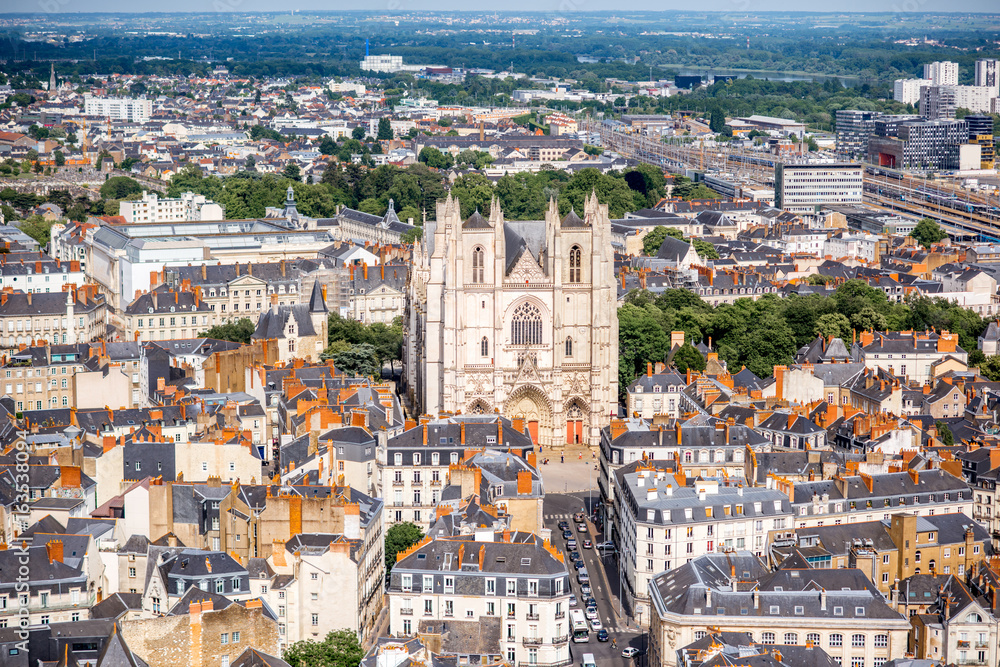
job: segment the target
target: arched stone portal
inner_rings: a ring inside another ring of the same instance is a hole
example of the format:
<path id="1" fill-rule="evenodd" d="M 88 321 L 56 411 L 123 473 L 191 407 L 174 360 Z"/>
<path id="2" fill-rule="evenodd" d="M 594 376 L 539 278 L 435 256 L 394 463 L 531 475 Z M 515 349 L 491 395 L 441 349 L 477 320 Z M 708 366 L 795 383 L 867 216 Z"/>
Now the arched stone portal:
<path id="1" fill-rule="evenodd" d="M 548 401 L 543 392 L 535 386 L 526 385 L 516 388 L 504 404 L 503 415 L 512 420 L 520 417 L 524 421 L 532 440 L 536 444 L 552 446 L 552 411 Z"/>
<path id="2" fill-rule="evenodd" d="M 590 418 L 589 411 L 584 402 L 578 398 L 573 398 L 565 406 L 566 424 L 565 442 L 568 444 L 587 444 L 587 439 L 589 436 L 589 430 Z"/>

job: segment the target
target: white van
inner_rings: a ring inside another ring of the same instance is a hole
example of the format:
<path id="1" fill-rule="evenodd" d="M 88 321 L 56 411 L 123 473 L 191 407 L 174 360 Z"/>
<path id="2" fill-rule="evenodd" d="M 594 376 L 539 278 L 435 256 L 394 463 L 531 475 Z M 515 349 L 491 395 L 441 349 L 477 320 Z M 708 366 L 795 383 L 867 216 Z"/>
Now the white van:
<path id="1" fill-rule="evenodd" d="M 580 667 L 596 667 L 596 660 L 594 654 L 590 653 L 584 653 L 580 663 Z"/>
<path id="2" fill-rule="evenodd" d="M 585 567 L 578 570 L 577 575 L 577 579 L 580 584 L 588 583 L 590 582 L 589 575 Z"/>

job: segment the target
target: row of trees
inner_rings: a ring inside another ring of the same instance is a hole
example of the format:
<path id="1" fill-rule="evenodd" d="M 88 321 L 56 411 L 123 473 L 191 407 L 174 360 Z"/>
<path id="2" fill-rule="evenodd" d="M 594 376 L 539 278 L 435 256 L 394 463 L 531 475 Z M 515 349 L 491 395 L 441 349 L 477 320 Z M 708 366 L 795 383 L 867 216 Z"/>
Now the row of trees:
<path id="1" fill-rule="evenodd" d="M 395 373 L 395 363 L 402 361 L 403 328 L 401 318 L 395 318 L 391 324 L 377 322 L 366 324 L 332 313 L 329 320 L 329 345 L 323 353 L 323 358 L 332 358 L 338 370 L 350 375 L 381 377 L 382 369 L 387 362 Z"/>
<path id="2" fill-rule="evenodd" d="M 444 177 L 421 162 L 405 168 L 387 165 L 372 169 L 354 163 L 327 169 L 319 183 L 310 184 L 275 175 L 244 171 L 229 177 L 205 176 L 196 166 L 187 167 L 172 178 L 167 195 L 174 197 L 185 191 L 200 193 L 223 205 L 228 219 L 261 217 L 268 206 L 279 206 L 284 200 L 287 187 L 292 184 L 299 212 L 314 217 L 331 217 L 340 204 L 378 215 L 384 214 L 391 198 L 401 220 L 412 218 L 421 225 L 423 210 L 433 220 L 436 202 L 446 196 Z M 640 165 L 625 171 L 603 174 L 595 169 L 582 169 L 571 176 L 563 171 L 547 170 L 532 174 L 506 175 L 494 183 L 480 174 L 472 173 L 458 178 L 451 186 L 451 193 L 460 200 L 463 215 L 467 216 L 477 209 L 488 215 L 491 198 L 497 196 L 507 219 L 540 219 L 543 215 L 550 198 L 558 198 L 561 213 L 568 213 L 571 208 L 582 209 L 585 197 L 595 190 L 601 202 L 608 204 L 612 217 L 622 217 L 626 212 L 654 205 L 665 195 L 665 178 L 658 169 L 649 165 Z M 468 159 L 482 159 L 479 154 Z"/>
<path id="3" fill-rule="evenodd" d="M 781 297 L 768 293 L 755 302 L 747 298 L 713 307 L 688 290 L 668 290 L 658 296 L 638 289 L 630 293 L 618 311 L 620 339 L 620 385 L 622 392 L 649 362 L 665 361 L 670 351 L 670 331 L 684 331 L 687 342 L 712 341 L 713 346 L 733 373 L 745 366 L 761 377 L 771 376 L 774 365 L 788 364 L 799 348 L 820 335 L 840 337 L 850 346 L 855 332 L 866 330 L 947 330 L 958 333 L 960 345 L 967 350 L 976 350 L 977 338 L 987 325 L 978 314 L 941 298 L 911 297 L 902 303 L 890 302 L 884 293 L 860 280 L 849 280 L 839 285 L 831 296 L 812 295 Z M 697 370 L 699 363 L 687 350 L 682 359 Z M 995 363 L 1000 378 L 1000 362 Z M 973 354 L 970 361 L 980 361 Z"/>

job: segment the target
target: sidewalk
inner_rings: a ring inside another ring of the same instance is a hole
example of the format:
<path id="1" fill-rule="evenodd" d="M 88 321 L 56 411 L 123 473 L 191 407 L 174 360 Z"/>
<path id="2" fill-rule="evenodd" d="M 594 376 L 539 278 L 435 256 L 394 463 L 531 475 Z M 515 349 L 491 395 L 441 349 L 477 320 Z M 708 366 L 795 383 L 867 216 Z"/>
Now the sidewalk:
<path id="1" fill-rule="evenodd" d="M 579 445 L 568 445 L 565 449 L 545 448 L 538 453 L 538 469 L 546 493 L 567 493 L 594 490 L 597 497 L 599 470 L 594 469 L 598 462 L 595 450 Z M 548 458 L 548 464 L 542 463 Z"/>

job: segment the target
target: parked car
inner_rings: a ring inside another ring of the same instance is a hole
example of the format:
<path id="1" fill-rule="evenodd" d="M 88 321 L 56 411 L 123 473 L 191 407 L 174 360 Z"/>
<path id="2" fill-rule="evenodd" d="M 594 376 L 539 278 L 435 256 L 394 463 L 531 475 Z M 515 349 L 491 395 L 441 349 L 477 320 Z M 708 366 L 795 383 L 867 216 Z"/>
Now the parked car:
<path id="1" fill-rule="evenodd" d="M 593 544 L 591 540 L 587 539 L 584 539 L 582 543 L 582 547 L 585 549 L 589 549 L 593 548 Z"/>
<path id="2" fill-rule="evenodd" d="M 563 537 L 568 540 L 572 538 L 574 534 L 569 530 L 567 529 L 563 531 Z"/>
<path id="3" fill-rule="evenodd" d="M 569 606 L 576 606 L 578 605 L 578 601 L 575 595 L 576 594 L 571 594 L 569 601 Z"/>
<path id="4" fill-rule="evenodd" d="M 629 646 L 622 650 L 621 656 L 625 658 L 630 658 L 644 654 L 643 651 L 638 648 Z"/>
<path id="5" fill-rule="evenodd" d="M 601 628 L 597 634 L 597 640 L 600 642 L 608 642 L 610 638 L 607 629 Z"/>
<path id="6" fill-rule="evenodd" d="M 584 602 L 585 606 L 590 607 L 597 608 L 597 603 L 595 597 L 589 596 L 584 598 Z"/>
<path id="7" fill-rule="evenodd" d="M 596 548 L 601 551 L 615 551 L 616 549 L 614 544 L 609 541 L 598 544 Z"/>
<path id="8" fill-rule="evenodd" d="M 591 596 L 592 592 L 591 586 L 588 584 L 583 584 L 581 587 L 581 594 L 585 596 Z"/>

